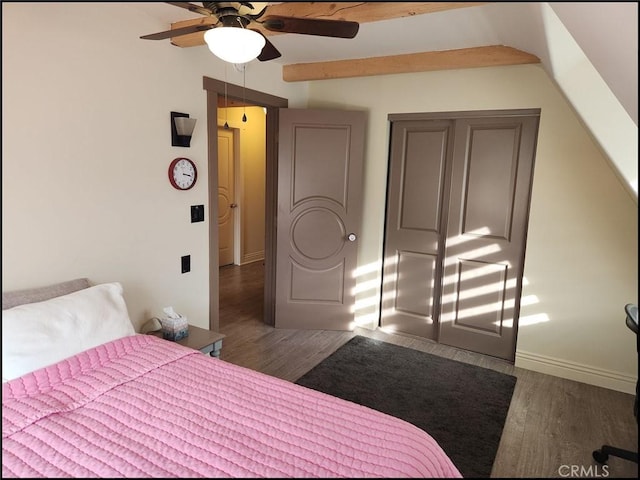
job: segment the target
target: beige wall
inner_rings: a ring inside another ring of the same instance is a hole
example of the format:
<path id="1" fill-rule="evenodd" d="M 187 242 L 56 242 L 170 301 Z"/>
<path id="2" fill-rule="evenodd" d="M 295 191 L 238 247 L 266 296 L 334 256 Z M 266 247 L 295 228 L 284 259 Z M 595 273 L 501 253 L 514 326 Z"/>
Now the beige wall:
<path id="1" fill-rule="evenodd" d="M 357 321 L 365 325 L 375 324 L 378 317 L 389 131 L 387 117 L 391 113 L 541 108 L 541 115 L 524 275 L 523 303 L 517 347 L 516 365 L 634 393 L 637 368 L 635 336 L 624 324 L 624 304 L 637 302 L 637 204 L 565 99 L 539 65 L 445 71 L 311 82 L 309 107 L 340 108 L 368 111 L 367 147 L 364 180 L 364 213 L 359 254 Z"/>
<path id="2" fill-rule="evenodd" d="M 171 45 L 169 41 L 141 41 L 138 36 L 167 29 L 167 25 L 153 17 L 149 3 L 2 3 L 3 93 L 2 196 L 2 289 L 7 290 L 32 287 L 83 276 L 95 283 L 119 281 L 123 286 L 130 315 L 136 327 L 171 304 L 195 325 L 209 328 L 209 246 L 206 94 L 202 87 L 203 75 L 242 85 L 243 77 L 234 68 L 215 58 L 205 46 L 185 50 Z M 282 82 L 281 67 L 272 63 L 250 62 L 246 75 L 246 87 L 288 98 L 292 106 L 304 104 L 307 86 Z M 171 160 L 184 155 L 197 163 L 199 178 L 195 188 L 179 192 L 169 185 L 167 170 Z M 169 111 L 186 112 L 198 120 L 190 148 L 171 147 Z M 190 205 L 205 204 L 206 222 L 190 224 Z M 191 255 L 191 272 L 181 275 L 180 256 Z"/>
<path id="3" fill-rule="evenodd" d="M 238 167 L 236 171 L 236 199 L 238 206 L 236 210 L 237 234 L 237 248 L 236 263 L 243 264 L 264 260 L 265 238 L 265 211 L 266 115 L 262 107 L 231 107 L 218 109 L 218 124 L 223 126 L 226 121 L 229 126 L 238 132 Z M 242 122 L 242 117 L 246 114 L 247 122 Z"/>

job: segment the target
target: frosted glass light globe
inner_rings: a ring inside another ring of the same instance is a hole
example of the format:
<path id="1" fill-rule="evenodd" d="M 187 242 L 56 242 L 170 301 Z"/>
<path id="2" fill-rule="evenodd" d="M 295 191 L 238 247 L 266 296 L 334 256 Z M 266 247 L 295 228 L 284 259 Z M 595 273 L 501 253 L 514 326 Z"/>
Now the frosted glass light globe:
<path id="1" fill-rule="evenodd" d="M 206 31 L 204 35 L 204 39 L 212 53 L 221 59 L 229 63 L 240 64 L 248 62 L 256 58 L 261 52 L 266 42 L 262 35 L 252 30 L 236 27 L 218 27 Z"/>

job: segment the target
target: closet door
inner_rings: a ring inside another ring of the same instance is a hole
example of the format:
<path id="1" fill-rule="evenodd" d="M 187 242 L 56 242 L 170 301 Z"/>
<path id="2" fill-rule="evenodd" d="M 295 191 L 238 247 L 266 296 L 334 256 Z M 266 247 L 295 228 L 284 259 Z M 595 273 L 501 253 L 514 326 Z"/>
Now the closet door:
<path id="1" fill-rule="evenodd" d="M 529 111 L 450 114 L 439 119 L 429 115 L 408 115 L 392 121 L 383 271 L 382 304 L 380 325 L 383 329 L 416 335 L 461 348 L 514 361 L 531 186 L 539 111 Z"/>
<path id="2" fill-rule="evenodd" d="M 530 194 L 539 116 L 532 116 L 462 119 L 456 120 L 451 189 L 444 256 L 439 342 L 513 361 L 515 357 L 515 348 L 528 220 Z"/>
<path id="3" fill-rule="evenodd" d="M 450 120 L 425 120 L 419 121 L 399 121 L 392 123 L 387 213 L 385 238 L 381 325 L 385 329 L 403 332 L 432 339 L 436 339 L 441 289 L 440 282 L 445 222 L 444 214 L 447 210 L 450 170 L 454 122 Z"/>

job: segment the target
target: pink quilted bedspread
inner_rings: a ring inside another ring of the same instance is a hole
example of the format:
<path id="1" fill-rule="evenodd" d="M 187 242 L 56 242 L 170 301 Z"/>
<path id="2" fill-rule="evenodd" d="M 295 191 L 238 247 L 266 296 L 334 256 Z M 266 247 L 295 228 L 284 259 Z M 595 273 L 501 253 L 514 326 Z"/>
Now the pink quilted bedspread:
<path id="1" fill-rule="evenodd" d="M 57 364 L 3 384 L 2 477 L 353 477 L 460 477 L 459 472 L 435 441 L 427 434 L 409 423 L 364 407 L 269 376 L 240 367 L 150 335 L 137 335 L 117 340 L 86 351 Z"/>

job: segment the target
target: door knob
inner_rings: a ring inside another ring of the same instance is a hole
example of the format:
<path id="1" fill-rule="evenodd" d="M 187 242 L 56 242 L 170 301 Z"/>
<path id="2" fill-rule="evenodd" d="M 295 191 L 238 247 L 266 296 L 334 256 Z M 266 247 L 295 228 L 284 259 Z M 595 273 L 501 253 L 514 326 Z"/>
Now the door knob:
<path id="1" fill-rule="evenodd" d="M 354 242 L 357 238 L 356 234 L 354 233 L 350 233 L 347 237 L 347 238 L 350 242 Z"/>
<path id="2" fill-rule="evenodd" d="M 237 204 L 236 203 L 232 203 L 228 206 L 230 206 L 230 208 L 236 208 L 237 206 Z"/>

